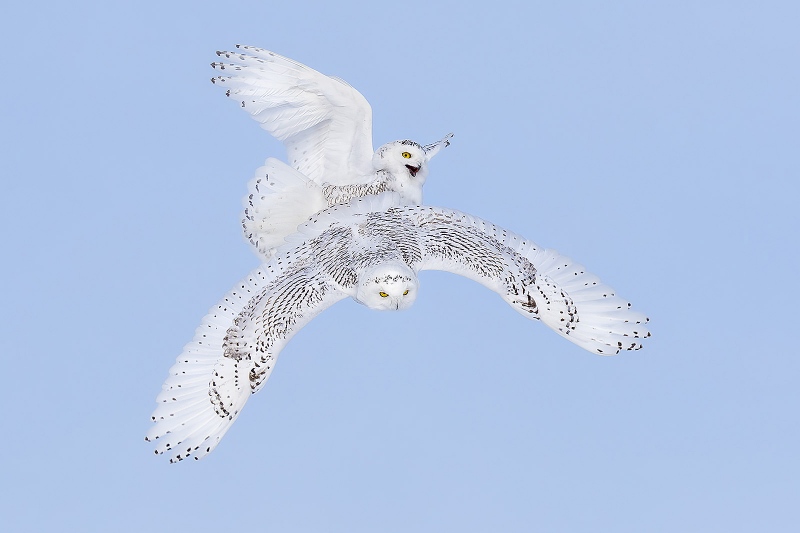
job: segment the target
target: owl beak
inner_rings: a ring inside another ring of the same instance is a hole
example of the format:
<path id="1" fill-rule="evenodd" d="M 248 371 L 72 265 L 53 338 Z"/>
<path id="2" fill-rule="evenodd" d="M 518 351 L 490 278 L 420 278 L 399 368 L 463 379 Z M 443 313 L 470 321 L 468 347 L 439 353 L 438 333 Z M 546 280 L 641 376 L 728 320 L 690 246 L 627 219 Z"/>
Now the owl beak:
<path id="1" fill-rule="evenodd" d="M 414 178 L 421 168 L 421 165 L 416 167 L 409 165 L 405 165 L 405 166 L 409 171 L 413 178 Z"/>

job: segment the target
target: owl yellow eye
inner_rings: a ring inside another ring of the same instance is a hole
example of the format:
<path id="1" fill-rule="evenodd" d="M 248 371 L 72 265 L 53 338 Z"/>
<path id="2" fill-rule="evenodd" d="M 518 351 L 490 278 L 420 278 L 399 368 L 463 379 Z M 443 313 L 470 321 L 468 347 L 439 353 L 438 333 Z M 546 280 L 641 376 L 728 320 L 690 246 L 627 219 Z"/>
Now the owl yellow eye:
<path id="1" fill-rule="evenodd" d="M 408 152 L 402 152 L 402 154 L 401 154 L 403 158 L 410 159 L 412 157 L 410 153 Z"/>
<path id="2" fill-rule="evenodd" d="M 385 298 L 389 296 L 386 292 L 381 291 L 380 293 L 379 291 L 379 295 L 383 298 Z"/>
<path id="3" fill-rule="evenodd" d="M 409 291 L 410 290 L 405 290 L 403 293 L 404 297 L 406 295 L 408 295 Z"/>

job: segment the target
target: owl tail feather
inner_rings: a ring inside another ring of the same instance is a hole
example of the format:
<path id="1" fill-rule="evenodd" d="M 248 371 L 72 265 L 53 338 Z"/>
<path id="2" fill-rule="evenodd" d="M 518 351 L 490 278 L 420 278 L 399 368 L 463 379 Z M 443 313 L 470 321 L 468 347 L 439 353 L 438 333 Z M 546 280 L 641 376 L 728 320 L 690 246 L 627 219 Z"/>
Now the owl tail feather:
<path id="1" fill-rule="evenodd" d="M 293 168 L 275 158 L 269 158 L 262 167 L 258 168 L 254 177 L 248 184 L 248 194 L 243 200 L 244 207 L 243 228 L 245 236 L 254 247 L 262 261 L 267 261 L 273 256 L 277 247 L 283 244 L 286 237 L 296 232 L 299 225 L 307 221 L 309 217 L 326 208 L 327 203 L 321 187 Z"/>

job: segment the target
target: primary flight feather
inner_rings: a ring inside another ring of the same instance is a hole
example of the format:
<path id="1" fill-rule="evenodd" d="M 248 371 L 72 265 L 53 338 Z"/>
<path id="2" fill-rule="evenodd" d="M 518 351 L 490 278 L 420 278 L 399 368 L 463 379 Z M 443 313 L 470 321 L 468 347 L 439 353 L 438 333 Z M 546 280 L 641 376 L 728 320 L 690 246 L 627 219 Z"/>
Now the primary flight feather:
<path id="1" fill-rule="evenodd" d="M 273 370 L 279 353 L 291 338 L 316 315 L 347 296 L 374 310 L 400 310 L 412 305 L 419 293 L 418 271 L 442 270 L 465 276 L 498 293 L 515 311 L 530 319 L 539 320 L 559 334 L 590 352 L 605 355 L 641 348 L 641 340 L 650 336 L 645 316 L 630 309 L 630 304 L 582 267 L 567 258 L 486 221 L 455 210 L 428 206 L 401 206 L 396 193 L 384 193 L 325 209 L 306 222 L 270 259 L 243 279 L 207 315 L 171 370 L 160 394 L 147 440 L 156 441 L 156 454 L 169 453 L 172 461 L 203 457 L 214 449 L 240 413 L 248 398 L 262 387 Z"/>

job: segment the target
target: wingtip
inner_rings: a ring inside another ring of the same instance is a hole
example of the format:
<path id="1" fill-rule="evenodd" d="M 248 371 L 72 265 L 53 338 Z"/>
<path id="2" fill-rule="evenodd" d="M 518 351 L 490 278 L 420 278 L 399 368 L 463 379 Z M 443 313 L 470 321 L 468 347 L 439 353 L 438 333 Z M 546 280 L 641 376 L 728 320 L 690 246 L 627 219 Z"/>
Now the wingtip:
<path id="1" fill-rule="evenodd" d="M 445 136 L 441 139 L 433 143 L 423 146 L 422 148 L 426 155 L 428 160 L 432 159 L 442 148 L 446 148 L 451 144 L 450 139 L 455 135 L 451 132 Z"/>

